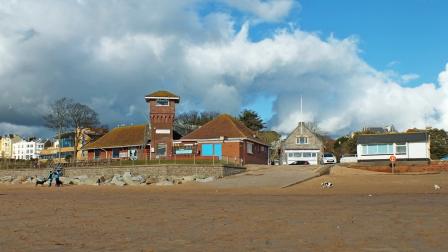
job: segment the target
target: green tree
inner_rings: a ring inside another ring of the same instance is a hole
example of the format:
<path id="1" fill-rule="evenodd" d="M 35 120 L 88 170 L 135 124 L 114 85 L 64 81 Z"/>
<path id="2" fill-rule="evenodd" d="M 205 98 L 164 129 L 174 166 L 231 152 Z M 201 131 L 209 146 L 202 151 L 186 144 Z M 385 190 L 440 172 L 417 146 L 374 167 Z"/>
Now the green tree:
<path id="1" fill-rule="evenodd" d="M 433 128 L 428 130 L 428 133 L 430 137 L 430 146 L 431 158 L 438 159 L 439 159 L 447 155 L 448 155 L 448 136 L 446 131 L 442 129 Z"/>
<path id="2" fill-rule="evenodd" d="M 258 113 L 252 110 L 244 109 L 240 114 L 238 119 L 242 122 L 250 129 L 254 131 L 259 131 L 265 128 L 265 125 L 263 121 L 258 114 Z"/>
<path id="3" fill-rule="evenodd" d="M 362 133 L 359 132 L 355 132 L 352 136 L 343 136 L 336 139 L 334 143 L 334 151 L 336 155 L 336 156 L 341 157 L 342 155 L 351 154 L 356 154 L 357 152 L 357 143 L 358 135 Z"/>

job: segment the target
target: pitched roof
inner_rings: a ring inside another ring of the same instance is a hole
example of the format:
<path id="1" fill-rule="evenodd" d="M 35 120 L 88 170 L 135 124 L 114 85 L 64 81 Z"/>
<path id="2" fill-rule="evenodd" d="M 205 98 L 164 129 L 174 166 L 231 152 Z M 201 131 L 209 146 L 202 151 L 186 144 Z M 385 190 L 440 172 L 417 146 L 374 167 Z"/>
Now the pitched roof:
<path id="1" fill-rule="evenodd" d="M 231 116 L 226 114 L 222 114 L 217 117 L 194 131 L 181 138 L 181 140 L 211 139 L 217 139 L 221 137 L 232 138 L 248 138 L 265 144 L 262 140 L 256 137 L 254 132 L 245 126 L 243 123 Z"/>
<path id="2" fill-rule="evenodd" d="M 83 149 L 89 149 L 108 148 L 119 147 L 136 146 L 140 146 L 143 144 L 145 133 L 145 129 L 146 125 L 144 123 L 143 125 L 127 126 L 114 128 L 109 132 L 95 141 L 86 145 Z"/>
<path id="3" fill-rule="evenodd" d="M 147 98 L 158 98 L 156 97 L 163 98 L 172 98 L 179 99 L 179 96 L 176 95 L 168 91 L 162 90 L 160 90 L 149 94 L 144 97 Z"/>
<path id="4" fill-rule="evenodd" d="M 379 134 L 359 135 L 358 138 L 357 143 L 360 144 L 370 144 L 395 143 L 418 142 L 426 142 L 428 139 L 428 134 L 425 132 L 417 132 L 415 133 L 397 133 L 383 134 Z"/>

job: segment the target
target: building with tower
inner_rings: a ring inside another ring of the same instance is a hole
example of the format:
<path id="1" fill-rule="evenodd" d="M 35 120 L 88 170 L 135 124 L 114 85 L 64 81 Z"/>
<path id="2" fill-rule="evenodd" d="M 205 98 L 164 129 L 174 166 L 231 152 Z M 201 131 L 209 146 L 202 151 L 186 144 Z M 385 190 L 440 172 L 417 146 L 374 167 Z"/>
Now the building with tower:
<path id="1" fill-rule="evenodd" d="M 180 97 L 167 91 L 159 91 L 146 95 L 145 99 L 148 104 L 149 110 L 151 145 L 151 154 L 154 154 L 156 158 L 169 157 L 173 156 L 173 140 L 174 134 L 173 130 L 176 104 L 180 103 Z"/>
<path id="2" fill-rule="evenodd" d="M 145 96 L 149 111 L 149 122 L 139 125 L 123 126 L 115 128 L 94 142 L 88 144 L 82 149 L 87 152 L 88 160 L 111 159 L 129 159 L 133 160 L 142 159 L 171 159 L 173 155 L 173 140 L 180 139 L 181 136 L 173 130 L 176 104 L 180 103 L 180 97 L 167 91 L 156 91 Z"/>

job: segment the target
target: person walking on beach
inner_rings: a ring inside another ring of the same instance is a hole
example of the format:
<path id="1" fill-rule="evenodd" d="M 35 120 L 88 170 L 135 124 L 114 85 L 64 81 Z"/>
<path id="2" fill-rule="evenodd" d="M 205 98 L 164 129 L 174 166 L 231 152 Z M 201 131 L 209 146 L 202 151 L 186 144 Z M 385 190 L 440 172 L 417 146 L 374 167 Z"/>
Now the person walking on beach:
<path id="1" fill-rule="evenodd" d="M 53 175 L 55 179 L 55 183 L 58 188 L 61 184 L 60 179 L 59 181 L 60 176 L 60 172 L 61 171 L 57 170 L 53 173 L 55 174 Z"/>
<path id="2" fill-rule="evenodd" d="M 53 172 L 51 169 L 48 177 L 49 185 L 50 188 L 53 180 Z"/>

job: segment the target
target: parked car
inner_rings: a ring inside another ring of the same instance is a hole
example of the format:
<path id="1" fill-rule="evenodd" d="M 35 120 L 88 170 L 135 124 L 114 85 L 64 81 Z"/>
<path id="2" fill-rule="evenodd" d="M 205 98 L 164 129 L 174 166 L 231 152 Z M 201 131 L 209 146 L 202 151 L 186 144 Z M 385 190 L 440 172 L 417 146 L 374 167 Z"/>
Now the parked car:
<path id="1" fill-rule="evenodd" d="M 345 154 L 347 155 L 343 155 L 340 160 L 340 163 L 357 163 L 358 159 L 357 161 L 357 155 L 355 154 Z"/>
<path id="2" fill-rule="evenodd" d="M 325 164 L 334 164 L 338 161 L 337 160 L 333 153 L 324 153 L 322 159 L 322 163 Z"/>
<path id="3" fill-rule="evenodd" d="M 307 161 L 303 161 L 299 160 L 301 161 L 295 161 L 289 164 L 290 165 L 307 165 L 311 164 Z"/>

